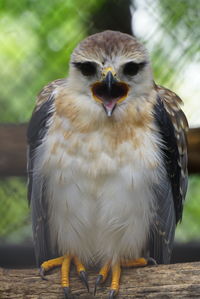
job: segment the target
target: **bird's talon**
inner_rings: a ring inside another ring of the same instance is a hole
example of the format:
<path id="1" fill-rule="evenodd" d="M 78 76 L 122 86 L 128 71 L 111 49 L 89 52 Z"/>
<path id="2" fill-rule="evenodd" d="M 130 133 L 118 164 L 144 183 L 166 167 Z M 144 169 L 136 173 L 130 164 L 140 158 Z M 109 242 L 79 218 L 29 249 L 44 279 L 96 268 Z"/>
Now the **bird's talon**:
<path id="1" fill-rule="evenodd" d="M 117 294 L 116 290 L 112 289 L 111 289 L 109 293 L 109 295 L 108 299 L 113 299 L 116 295 Z"/>
<path id="2" fill-rule="evenodd" d="M 64 297 L 66 299 L 71 299 L 71 296 L 69 287 L 63 287 Z"/>
<path id="3" fill-rule="evenodd" d="M 45 276 L 45 269 L 42 267 L 40 267 L 39 272 L 39 274 L 43 281 L 44 280 L 48 280 Z"/>
<path id="4" fill-rule="evenodd" d="M 85 268 L 77 256 L 74 256 L 73 259 L 77 272 L 81 280 L 84 284 L 86 287 L 89 293 L 89 288 L 87 274 Z"/>
<path id="5" fill-rule="evenodd" d="M 103 279 L 103 275 L 99 274 L 97 277 L 96 281 L 95 282 L 94 293 L 94 297 L 96 294 L 97 288 L 102 281 Z"/>
<path id="6" fill-rule="evenodd" d="M 84 284 L 86 287 L 88 292 L 89 292 L 89 288 L 87 274 L 85 271 L 80 271 L 79 275 L 81 280 Z"/>
<path id="7" fill-rule="evenodd" d="M 147 259 L 147 265 L 152 265 L 157 266 L 158 265 L 155 259 L 154 259 L 150 257 Z"/>

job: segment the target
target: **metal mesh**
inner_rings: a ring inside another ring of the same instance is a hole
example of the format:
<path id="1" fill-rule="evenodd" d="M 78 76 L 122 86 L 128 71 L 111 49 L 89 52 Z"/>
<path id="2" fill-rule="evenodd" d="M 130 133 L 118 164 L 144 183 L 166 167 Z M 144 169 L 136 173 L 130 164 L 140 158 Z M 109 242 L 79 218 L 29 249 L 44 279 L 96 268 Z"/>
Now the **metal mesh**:
<path id="1" fill-rule="evenodd" d="M 132 8 L 133 19 L 132 24 L 134 34 L 138 37 L 145 43 L 146 47 L 150 53 L 154 77 L 157 84 L 163 85 L 173 90 L 183 99 L 184 103 L 183 109 L 188 118 L 190 126 L 200 126 L 199 114 L 200 108 L 200 104 L 199 100 L 200 94 L 199 84 L 200 80 L 200 75 L 199 71 L 200 67 L 200 34 L 199 28 L 200 24 L 200 1 L 187 1 L 182 0 L 178 1 L 164 0 L 134 0 Z M 200 176 L 191 176 L 183 215 L 183 220 L 176 230 L 176 238 L 183 241 L 199 238 L 200 195 L 199 191 L 200 187 Z"/>
<path id="2" fill-rule="evenodd" d="M 28 203 L 26 199 L 26 180 L 20 178 L 14 177 L 16 178 L 8 178 L 0 180 L 0 239 L 8 241 L 17 243 L 25 240 L 26 239 L 30 239 L 31 234 L 30 224 Z"/>
<path id="3" fill-rule="evenodd" d="M 87 35 L 92 23 L 87 24 L 88 15 L 90 15 L 97 9 L 97 5 L 96 1 L 77 1 L 53 0 L 48 4 L 44 1 L 28 1 L 2 0 L 2 9 L 0 13 L 0 41 L 1 45 L 0 50 L 0 54 L 1 58 L 0 63 L 1 75 L 0 79 L 1 95 L 1 105 L 4 109 L 0 114 L 1 122 L 21 122 L 28 121 L 34 102 L 35 96 L 38 92 L 45 84 L 53 79 L 66 76 L 70 54 L 77 43 Z M 98 6 L 99 8 L 104 1 L 100 0 Z"/>
<path id="4" fill-rule="evenodd" d="M 200 25 L 200 2 L 192 0 L 191 1 L 183 0 L 176 1 L 166 0 L 135 0 L 133 8 L 133 29 L 136 36 L 143 40 L 150 53 L 155 80 L 158 84 L 163 85 L 175 91 L 183 99 L 185 104 L 183 108 L 189 120 L 190 126 L 200 126 L 199 114 L 200 108 L 199 98 L 200 94 L 199 84 L 200 78 L 199 70 L 200 66 L 200 37 L 200 32 L 198 29 Z"/>
<path id="5" fill-rule="evenodd" d="M 66 76 L 70 53 L 79 41 L 92 32 L 99 31 L 97 19 L 103 22 L 117 23 L 116 15 L 113 15 L 112 9 L 106 10 L 107 1 L 57 0 L 47 1 L 23 0 L 19 1 L 11 0 L 0 0 L 1 9 L 0 14 L 0 88 L 1 92 L 0 101 L 0 121 L 6 123 L 26 122 L 30 117 L 34 104 L 35 96 L 44 85 L 52 80 Z M 197 75 L 196 68 L 200 63 L 199 34 L 200 20 L 199 16 L 200 10 L 200 2 L 195 0 L 188 1 L 181 0 L 177 1 L 163 0 L 158 1 L 152 0 L 139 0 L 133 2 L 133 27 L 135 35 L 144 41 L 150 53 L 156 82 L 173 89 L 182 96 L 189 105 L 188 114 L 190 114 L 191 102 L 197 111 L 197 104 L 192 100 L 200 94 L 196 90 L 194 84 Z M 26 199 L 26 185 L 25 180 L 17 178 L 0 179 L 0 237 L 15 240 L 21 240 L 31 235 L 30 230 L 29 211 Z M 198 194 L 199 178 L 194 176 L 191 181 L 192 189 L 188 197 L 193 198 L 188 202 L 182 227 L 178 231 L 178 235 L 181 239 L 198 237 L 199 226 L 197 218 L 200 213 L 200 198 Z M 113 12 L 115 9 L 115 1 L 118 6 L 119 1 L 115 0 L 113 4 Z"/>

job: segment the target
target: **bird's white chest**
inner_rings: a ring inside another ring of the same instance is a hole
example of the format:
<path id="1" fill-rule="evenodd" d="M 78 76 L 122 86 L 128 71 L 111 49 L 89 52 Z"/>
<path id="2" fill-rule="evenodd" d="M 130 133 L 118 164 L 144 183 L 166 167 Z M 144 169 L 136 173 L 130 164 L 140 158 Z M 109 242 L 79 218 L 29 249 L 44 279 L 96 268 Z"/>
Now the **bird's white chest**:
<path id="1" fill-rule="evenodd" d="M 105 130 L 88 133 L 68 133 L 64 134 L 60 131 L 49 134 L 43 148 L 43 157 L 42 170 L 49 178 L 49 214 L 52 232 L 52 242 L 59 245 L 60 253 L 70 252 L 77 255 L 86 262 L 99 258 L 104 261 L 111 259 L 115 260 L 121 257 L 136 258 L 140 256 L 145 245 L 150 225 L 154 212 L 154 201 L 151 189 L 152 183 L 157 183 L 160 166 L 160 157 L 157 144 L 158 137 L 149 132 L 138 129 L 135 133 L 136 138 L 134 140 L 127 138 L 122 142 L 108 135 Z"/>

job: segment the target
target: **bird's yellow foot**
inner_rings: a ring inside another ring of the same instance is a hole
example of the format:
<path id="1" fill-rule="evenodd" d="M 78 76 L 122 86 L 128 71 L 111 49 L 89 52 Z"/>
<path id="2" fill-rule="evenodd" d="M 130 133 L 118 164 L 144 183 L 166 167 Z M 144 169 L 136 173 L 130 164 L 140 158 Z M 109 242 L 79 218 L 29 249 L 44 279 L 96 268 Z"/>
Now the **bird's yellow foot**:
<path id="1" fill-rule="evenodd" d="M 45 279 L 45 278 L 44 274 L 49 270 L 55 267 L 60 266 L 61 266 L 61 283 L 65 296 L 66 299 L 71 297 L 70 296 L 69 281 L 69 277 L 71 261 L 73 260 L 73 262 L 75 266 L 79 276 L 89 292 L 89 287 L 87 279 L 87 275 L 84 267 L 77 257 L 75 256 L 69 255 L 65 255 L 60 257 L 43 262 L 40 268 L 40 273 L 42 278 Z"/>
<path id="2" fill-rule="evenodd" d="M 156 264 L 156 262 L 152 259 L 138 258 L 140 259 L 130 260 L 124 260 L 115 264 L 112 267 L 110 263 L 105 264 L 101 269 L 98 275 L 95 283 L 94 294 L 95 296 L 97 288 L 99 284 L 103 283 L 106 279 L 108 275 L 110 268 L 112 271 L 112 278 L 110 290 L 109 295 L 109 299 L 113 299 L 116 295 L 118 292 L 120 284 L 121 268 L 122 267 L 136 267 L 145 266 L 151 264 Z"/>

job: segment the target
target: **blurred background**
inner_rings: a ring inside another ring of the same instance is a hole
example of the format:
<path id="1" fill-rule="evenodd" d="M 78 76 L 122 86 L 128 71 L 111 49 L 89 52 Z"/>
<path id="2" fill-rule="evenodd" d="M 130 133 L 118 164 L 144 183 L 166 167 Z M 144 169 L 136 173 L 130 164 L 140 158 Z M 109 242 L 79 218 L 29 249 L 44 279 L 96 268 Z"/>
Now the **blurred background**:
<path id="1" fill-rule="evenodd" d="M 27 201 L 26 180 L 26 155 L 25 140 L 26 124 L 30 118 L 33 109 L 36 96 L 43 86 L 52 80 L 67 76 L 70 54 L 79 41 L 90 34 L 98 32 L 106 29 L 119 30 L 136 36 L 145 44 L 150 53 L 155 80 L 159 84 L 171 89 L 177 93 L 184 101 L 184 110 L 188 118 L 190 127 L 189 138 L 190 145 L 189 188 L 185 205 L 182 223 L 178 225 L 176 233 L 176 244 L 172 261 L 181 261 L 200 260 L 200 164 L 198 150 L 200 150 L 200 54 L 200 1 L 192 0 L 96 0 L 53 0 L 49 1 L 39 0 L 0 0 L 0 138 L 1 142 L 0 151 L 0 266 L 30 266 L 34 264 L 30 218 L 30 213 Z"/>

